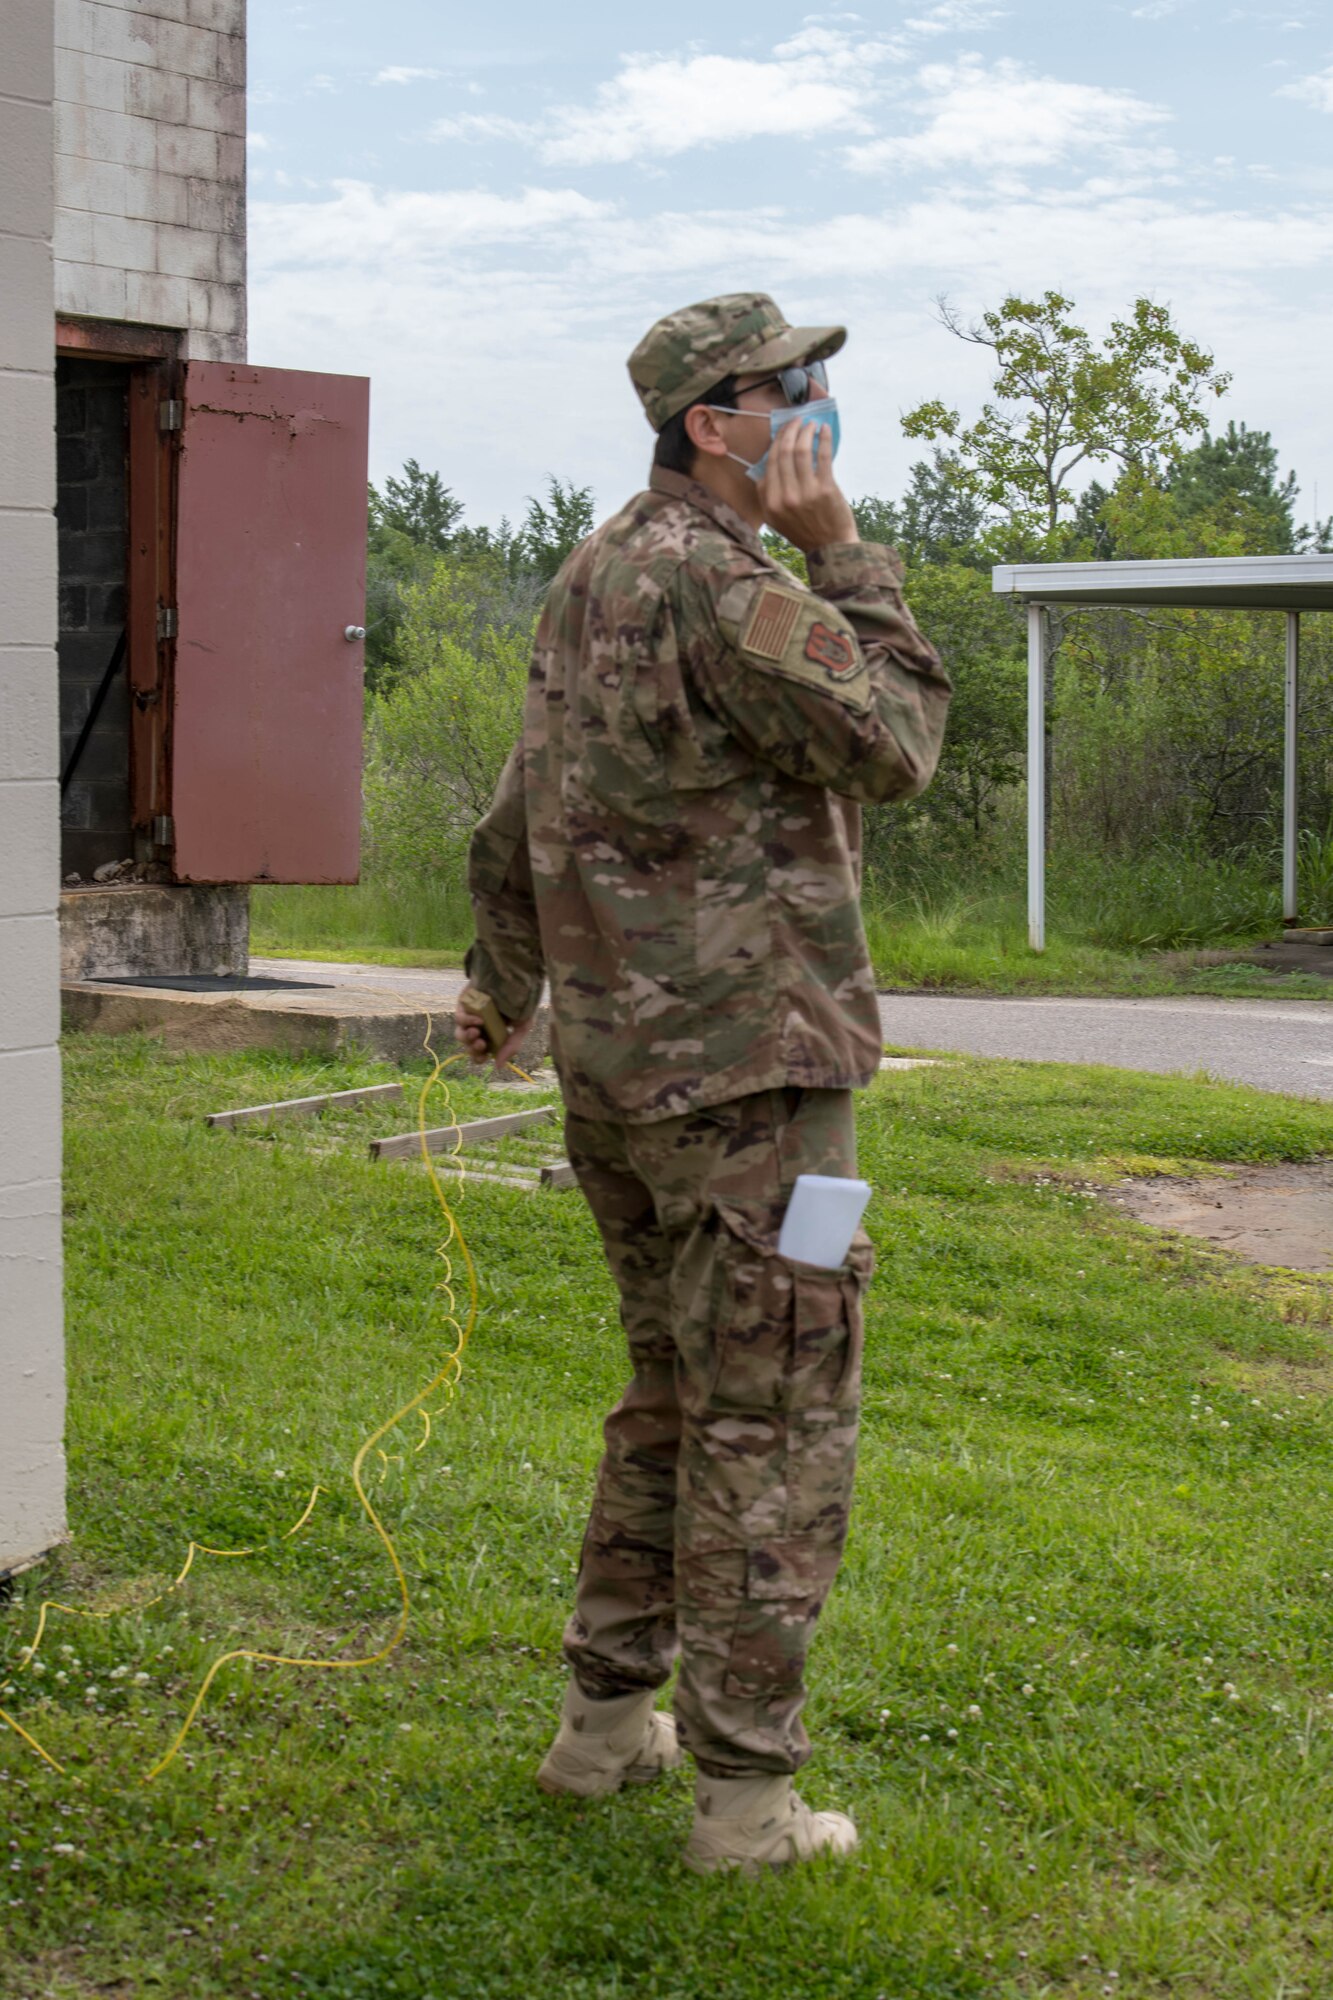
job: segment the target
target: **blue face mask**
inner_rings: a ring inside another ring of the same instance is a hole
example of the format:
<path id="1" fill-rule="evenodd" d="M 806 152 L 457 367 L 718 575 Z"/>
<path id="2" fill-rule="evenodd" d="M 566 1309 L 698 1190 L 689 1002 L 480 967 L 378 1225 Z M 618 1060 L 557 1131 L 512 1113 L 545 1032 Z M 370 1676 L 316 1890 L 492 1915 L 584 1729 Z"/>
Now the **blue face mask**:
<path id="1" fill-rule="evenodd" d="M 836 458 L 840 442 L 840 421 L 836 401 L 832 396 L 799 405 L 782 407 L 769 412 L 770 428 L 770 448 L 756 461 L 747 461 L 734 452 L 727 452 L 729 457 L 746 468 L 748 476 L 756 482 L 762 479 L 773 441 L 782 428 L 793 421 L 810 425 L 812 450 L 817 459 L 821 431 L 826 428 L 831 432 L 833 454 Z M 723 413 L 736 414 L 735 410 L 727 411 L 721 406 L 707 406 Z"/>

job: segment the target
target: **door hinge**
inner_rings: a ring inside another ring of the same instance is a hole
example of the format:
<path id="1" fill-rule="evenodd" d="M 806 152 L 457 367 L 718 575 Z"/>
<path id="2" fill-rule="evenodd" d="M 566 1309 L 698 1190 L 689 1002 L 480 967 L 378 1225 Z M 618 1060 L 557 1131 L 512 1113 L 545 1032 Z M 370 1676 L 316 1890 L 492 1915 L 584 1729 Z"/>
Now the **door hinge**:
<path id="1" fill-rule="evenodd" d="M 159 605 L 157 613 L 156 635 L 159 640 L 171 639 L 177 637 L 177 611 L 175 607 Z"/>
<path id="2" fill-rule="evenodd" d="M 163 847 L 171 847 L 174 843 L 174 818 L 169 815 L 156 815 L 151 822 L 151 833 L 154 844 Z"/>
<path id="3" fill-rule="evenodd" d="M 159 402 L 159 430 L 164 433 L 179 431 L 183 426 L 183 401 L 179 399 L 169 399 Z"/>

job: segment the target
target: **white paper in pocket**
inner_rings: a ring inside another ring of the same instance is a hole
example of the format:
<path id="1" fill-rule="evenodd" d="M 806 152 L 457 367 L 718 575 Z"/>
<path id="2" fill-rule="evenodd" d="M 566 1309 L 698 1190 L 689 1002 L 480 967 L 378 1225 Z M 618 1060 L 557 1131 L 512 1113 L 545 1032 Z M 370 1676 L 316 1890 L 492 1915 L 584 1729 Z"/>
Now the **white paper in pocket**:
<path id="1" fill-rule="evenodd" d="M 844 1262 L 871 1193 L 870 1184 L 858 1179 L 806 1174 L 798 1176 L 784 1218 L 778 1242 L 779 1255 L 821 1268 L 838 1269 Z"/>

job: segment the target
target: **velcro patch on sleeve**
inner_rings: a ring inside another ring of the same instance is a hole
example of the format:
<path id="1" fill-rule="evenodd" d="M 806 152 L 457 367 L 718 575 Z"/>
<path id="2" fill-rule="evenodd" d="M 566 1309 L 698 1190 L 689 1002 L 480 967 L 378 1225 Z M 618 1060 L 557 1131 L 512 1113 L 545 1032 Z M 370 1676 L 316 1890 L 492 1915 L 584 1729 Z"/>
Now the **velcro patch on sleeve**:
<path id="1" fill-rule="evenodd" d="M 811 625 L 805 647 L 805 657 L 825 669 L 833 680 L 843 679 L 856 670 L 860 663 L 857 648 L 850 633 L 832 628 L 819 619 Z"/>
<path id="2" fill-rule="evenodd" d="M 757 595 L 740 639 L 741 650 L 759 659 L 777 663 L 783 659 L 797 621 L 809 601 L 797 594 L 774 586 L 765 586 Z"/>

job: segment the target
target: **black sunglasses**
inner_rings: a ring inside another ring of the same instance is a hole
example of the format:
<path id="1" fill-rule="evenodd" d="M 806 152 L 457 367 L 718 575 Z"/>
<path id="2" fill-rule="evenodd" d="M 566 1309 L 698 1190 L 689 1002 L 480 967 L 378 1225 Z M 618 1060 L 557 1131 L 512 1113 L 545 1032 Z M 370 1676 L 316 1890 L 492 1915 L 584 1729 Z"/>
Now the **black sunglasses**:
<path id="1" fill-rule="evenodd" d="M 755 382 L 747 383 L 741 393 L 776 381 L 781 387 L 788 405 L 800 407 L 812 399 L 812 389 L 817 390 L 821 396 L 827 394 L 828 386 L 827 370 L 824 361 L 814 361 L 806 364 L 791 365 Z"/>

